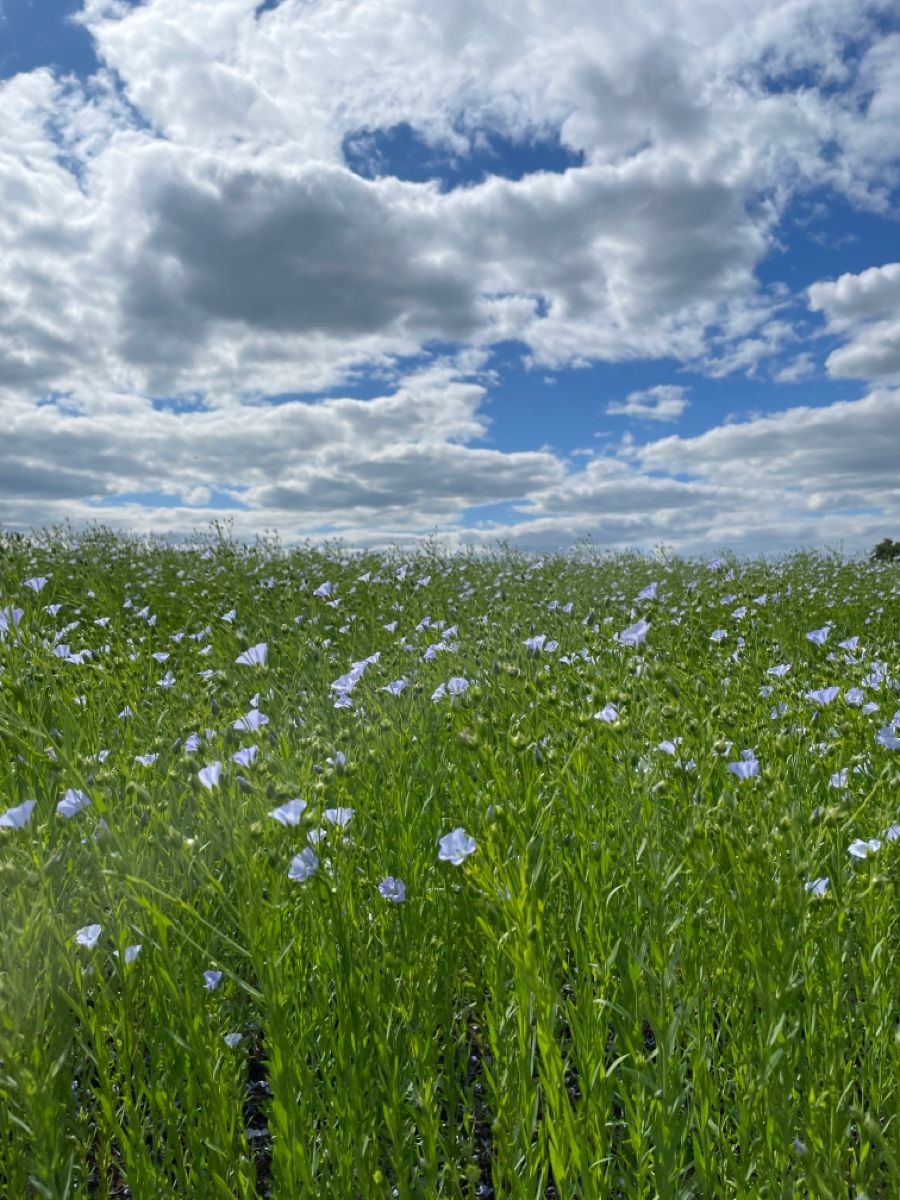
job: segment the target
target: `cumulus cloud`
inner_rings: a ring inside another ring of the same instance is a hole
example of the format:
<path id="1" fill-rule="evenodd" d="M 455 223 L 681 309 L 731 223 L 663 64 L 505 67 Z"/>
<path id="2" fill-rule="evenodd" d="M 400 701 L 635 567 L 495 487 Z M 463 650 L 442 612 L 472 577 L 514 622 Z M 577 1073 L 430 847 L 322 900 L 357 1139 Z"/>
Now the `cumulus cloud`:
<path id="1" fill-rule="evenodd" d="M 670 422 L 675 421 L 689 405 L 686 395 L 687 388 L 677 385 L 658 385 L 651 388 L 629 393 L 624 401 L 609 403 L 606 408 L 607 415 L 620 415 L 655 421 Z"/>
<path id="2" fill-rule="evenodd" d="M 897 470 L 896 439 L 885 435 L 896 427 L 900 412 L 900 389 L 880 388 L 860 400 L 837 402 L 821 407 L 801 406 L 712 429 L 694 438 L 667 437 L 635 449 L 632 456 L 642 468 L 655 471 L 680 472 L 711 483 L 732 484 L 739 471 L 742 493 L 751 489 L 758 495 L 774 489 L 794 506 L 813 511 L 827 507 L 884 507 L 892 510 L 900 500 L 900 481 Z"/>
<path id="3" fill-rule="evenodd" d="M 844 274 L 836 280 L 816 282 L 808 290 L 810 308 L 824 314 L 828 331 L 845 339 L 845 343 L 828 356 L 826 363 L 829 373 L 835 376 L 889 381 L 900 380 L 900 262 L 867 269 L 859 274 Z"/>
<path id="4" fill-rule="evenodd" d="M 693 551 L 728 545 L 741 550 L 786 550 L 802 542 L 845 539 L 852 544 L 882 529 L 886 515 L 900 512 L 900 487 L 896 467 L 896 441 L 884 436 L 900 420 L 900 389 L 879 389 L 863 399 L 818 408 L 803 406 L 715 428 L 695 437 L 667 436 L 639 446 L 626 442 L 617 453 L 595 457 L 581 471 L 568 473 L 561 485 L 535 491 L 521 509 L 522 517 L 510 533 L 535 546 L 591 535 L 600 545 L 623 546 L 663 542 L 675 548 Z"/>
<path id="5" fill-rule="evenodd" d="M 543 451 L 511 453 L 465 443 L 483 438 L 488 428 L 478 413 L 484 387 L 460 378 L 457 364 L 437 363 L 404 378 L 397 390 L 369 400 L 334 398 L 315 403 L 301 401 L 186 412 L 163 411 L 139 401 L 123 422 L 121 412 L 72 413 L 52 404 L 10 415 L 0 450 L 0 523 L 18 525 L 24 501 L 45 500 L 44 517 L 57 520 L 74 512 L 120 524 L 120 509 L 108 507 L 110 500 L 136 493 L 163 493 L 174 509 L 200 506 L 194 516 L 154 509 L 154 523 L 183 531 L 200 523 L 213 491 L 232 493 L 247 528 L 259 527 L 261 515 L 293 536 L 310 534 L 336 523 L 383 522 L 395 528 L 426 532 L 436 524 L 455 525 L 465 508 L 519 499 L 535 486 L 548 486 L 563 479 L 564 464 Z"/>

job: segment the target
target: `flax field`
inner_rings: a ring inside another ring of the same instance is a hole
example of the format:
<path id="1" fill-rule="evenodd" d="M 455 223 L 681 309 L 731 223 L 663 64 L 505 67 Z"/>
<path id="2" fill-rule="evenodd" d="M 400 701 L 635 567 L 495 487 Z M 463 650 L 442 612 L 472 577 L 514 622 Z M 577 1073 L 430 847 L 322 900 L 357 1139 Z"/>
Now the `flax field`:
<path id="1" fill-rule="evenodd" d="M 900 1179 L 900 566 L 826 554 L 755 560 L 602 553 L 585 545 L 566 555 L 448 553 L 437 546 L 375 553 L 235 543 L 221 527 L 181 545 L 68 529 L 0 540 L 0 1197 L 402 1200 L 718 1200 L 729 1197 L 897 1199 Z"/>

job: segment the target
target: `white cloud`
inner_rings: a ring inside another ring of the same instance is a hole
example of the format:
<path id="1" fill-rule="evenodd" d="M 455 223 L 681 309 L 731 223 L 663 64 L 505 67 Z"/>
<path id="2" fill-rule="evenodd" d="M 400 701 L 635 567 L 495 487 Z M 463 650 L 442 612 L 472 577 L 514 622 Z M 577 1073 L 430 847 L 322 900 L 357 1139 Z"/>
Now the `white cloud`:
<path id="1" fill-rule="evenodd" d="M 836 507 L 882 507 L 893 513 L 900 503 L 896 439 L 885 435 L 895 428 L 900 417 L 900 389 L 881 388 L 856 401 L 837 402 L 820 407 L 801 406 L 712 429 L 694 438 L 667 437 L 633 450 L 632 458 L 645 470 L 679 472 L 713 484 L 737 486 L 743 495 L 769 496 L 813 512 L 832 504 Z"/>
<path id="2" fill-rule="evenodd" d="M 689 405 L 686 395 L 687 388 L 677 385 L 658 385 L 648 389 L 629 393 L 624 402 L 612 402 L 606 406 L 606 414 L 629 416 L 647 420 L 670 422 L 675 421 Z"/>
<path id="3" fill-rule="evenodd" d="M 801 382 L 814 376 L 816 372 L 816 367 L 811 353 L 803 352 L 789 361 L 775 373 L 774 378 L 775 383 L 794 383 Z"/>
<path id="4" fill-rule="evenodd" d="M 896 467 L 896 440 L 884 437 L 900 418 L 900 389 L 881 389 L 858 401 L 841 402 L 819 408 L 801 407 L 716 428 L 695 437 L 667 436 L 639 446 L 626 442 L 618 456 L 598 456 L 580 471 L 568 473 L 561 485 L 535 490 L 521 509 L 523 519 L 509 529 L 509 534 L 537 547 L 591 536 L 601 545 L 623 547 L 663 542 L 676 549 L 695 551 L 726 545 L 748 552 L 787 550 L 800 543 L 845 541 L 849 548 L 863 545 L 900 514 L 900 487 Z"/>
<path id="5" fill-rule="evenodd" d="M 836 280 L 816 282 L 808 290 L 810 308 L 824 314 L 828 331 L 846 339 L 846 343 L 831 353 L 825 362 L 829 373 L 836 376 L 900 382 L 900 262 L 867 269 L 859 274 L 844 274 Z"/>

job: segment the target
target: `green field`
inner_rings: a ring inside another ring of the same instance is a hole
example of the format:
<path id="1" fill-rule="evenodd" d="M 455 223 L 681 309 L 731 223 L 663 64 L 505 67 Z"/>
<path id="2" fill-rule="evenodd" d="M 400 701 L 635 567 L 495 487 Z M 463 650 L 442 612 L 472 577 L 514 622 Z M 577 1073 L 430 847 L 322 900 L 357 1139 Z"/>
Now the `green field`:
<path id="1" fill-rule="evenodd" d="M 364 554 L 234 544 L 220 531 L 184 547 L 63 531 L 0 545 L 0 1197 L 434 1198 L 900 1197 L 900 569 L 895 565 L 804 554 L 773 563 L 578 552 L 568 556 Z"/>

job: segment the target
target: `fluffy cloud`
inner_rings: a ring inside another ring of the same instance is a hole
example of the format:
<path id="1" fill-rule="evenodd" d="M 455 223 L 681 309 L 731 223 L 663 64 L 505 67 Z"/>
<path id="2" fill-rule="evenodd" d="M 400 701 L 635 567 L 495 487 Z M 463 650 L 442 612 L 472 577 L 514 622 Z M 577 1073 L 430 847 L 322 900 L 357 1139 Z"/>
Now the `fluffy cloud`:
<path id="1" fill-rule="evenodd" d="M 694 438 L 667 437 L 633 450 L 633 458 L 644 470 L 678 472 L 721 486 L 732 486 L 738 477 L 741 493 L 767 497 L 790 508 L 814 512 L 828 509 L 871 508 L 895 511 L 900 501 L 895 438 L 885 435 L 895 428 L 900 417 L 900 389 L 883 388 L 873 391 L 862 400 L 838 402 L 822 407 L 797 407 L 744 422 L 720 426 Z"/>
<path id="2" fill-rule="evenodd" d="M 889 263 L 879 267 L 873 267 L 858 274 L 846 274 L 833 281 L 821 281 L 808 288 L 810 308 L 824 313 L 829 331 L 846 339 L 846 343 L 828 355 L 826 366 L 833 376 L 889 381 L 900 380 L 900 263 Z"/>
<path id="3" fill-rule="evenodd" d="M 175 413 L 137 400 L 126 419 L 116 410 L 81 415 L 52 404 L 10 415 L 0 450 L 0 523 L 20 524 L 23 509 L 45 500 L 43 517 L 57 520 L 74 512 L 119 524 L 118 497 L 154 492 L 169 497 L 172 510 L 154 509 L 154 525 L 185 532 L 208 516 L 202 492 L 228 494 L 246 529 L 259 528 L 261 514 L 289 534 L 301 537 L 331 526 L 380 521 L 393 528 L 425 532 L 437 524 L 455 525 L 464 508 L 515 500 L 536 486 L 549 486 L 562 480 L 564 465 L 546 451 L 512 453 L 462 444 L 484 436 L 487 428 L 478 414 L 484 388 L 460 379 L 458 365 L 437 363 L 405 378 L 395 391 L 367 401 L 337 398 L 314 404 L 301 401 Z M 200 504 L 193 516 L 183 510 L 199 494 Z"/>
<path id="4" fill-rule="evenodd" d="M 625 546 L 661 541 L 677 549 L 695 551 L 723 545 L 750 551 L 788 549 L 804 541 L 846 540 L 852 546 L 883 528 L 885 515 L 900 512 L 896 441 L 884 435 L 900 421 L 900 389 L 879 389 L 863 399 L 817 408 L 804 406 L 716 428 L 695 437 L 668 436 L 637 446 L 625 444 L 616 456 L 596 457 L 580 471 L 568 474 L 561 485 L 534 491 L 513 534 L 536 546 L 591 535 L 600 545 Z"/>
<path id="5" fill-rule="evenodd" d="M 658 385 L 648 389 L 629 393 L 624 402 L 612 402 L 606 406 L 606 414 L 636 417 L 641 419 L 665 422 L 675 421 L 689 405 L 686 395 L 687 388 L 677 385 Z"/>

